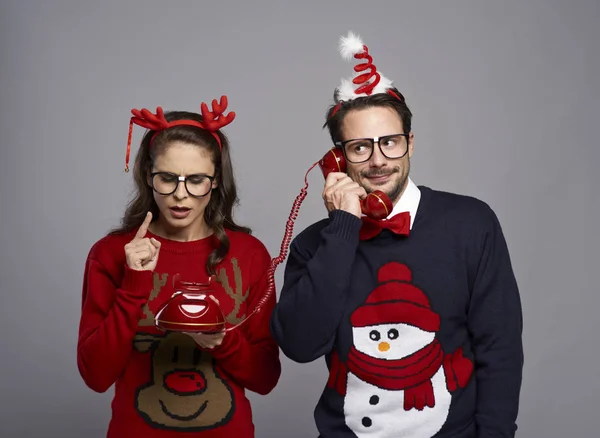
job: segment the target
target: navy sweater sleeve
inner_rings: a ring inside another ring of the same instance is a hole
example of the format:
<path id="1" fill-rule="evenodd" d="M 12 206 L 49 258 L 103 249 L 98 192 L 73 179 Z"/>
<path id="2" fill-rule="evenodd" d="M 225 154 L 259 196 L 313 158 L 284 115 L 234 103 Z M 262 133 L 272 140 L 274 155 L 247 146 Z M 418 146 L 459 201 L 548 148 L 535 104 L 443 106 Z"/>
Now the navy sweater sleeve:
<path id="1" fill-rule="evenodd" d="M 468 325 L 473 347 L 477 389 L 476 422 L 478 438 L 511 438 L 515 435 L 523 367 L 522 324 L 522 312 L 519 292 L 513 271 L 506 242 L 500 225 L 494 212 L 488 207 L 485 231 L 479 244 L 480 248 L 471 294 L 471 300 L 468 312 Z"/>
<path id="2" fill-rule="evenodd" d="M 351 271 L 359 241 L 359 232 L 362 223 L 357 217 L 344 211 L 335 210 L 329 214 L 329 223 L 319 231 L 315 228 L 309 228 L 295 238 L 290 247 L 290 253 L 286 266 L 281 294 L 271 318 L 271 330 L 283 353 L 292 360 L 303 363 L 315 360 L 331 350 L 339 323 L 343 315 Z"/>

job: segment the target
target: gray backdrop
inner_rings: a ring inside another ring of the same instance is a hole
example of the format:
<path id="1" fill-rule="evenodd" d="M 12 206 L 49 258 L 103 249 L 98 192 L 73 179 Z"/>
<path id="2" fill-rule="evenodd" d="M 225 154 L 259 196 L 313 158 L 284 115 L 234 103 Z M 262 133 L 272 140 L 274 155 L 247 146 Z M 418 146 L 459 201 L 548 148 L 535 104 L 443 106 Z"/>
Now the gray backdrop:
<path id="1" fill-rule="evenodd" d="M 84 260 L 91 245 L 119 220 L 131 188 L 131 175 L 122 173 L 130 108 L 141 107 L 197 110 L 201 101 L 226 93 L 238 117 L 228 129 L 242 202 L 237 214 L 276 256 L 292 202 L 302 185 L 305 171 L 330 147 L 327 134 L 320 127 L 334 87 L 351 72 L 352 64 L 343 61 L 337 51 L 337 39 L 351 29 L 363 36 L 379 69 L 402 90 L 414 112 L 415 148 L 412 176 L 416 183 L 480 197 L 492 205 L 503 224 L 521 291 L 524 309 L 526 358 L 518 437 L 597 437 L 600 384 L 598 342 L 598 221 L 598 146 L 600 3 L 596 0 L 476 1 L 301 2 L 149 1 L 79 1 L 3 0 L 0 11 L 0 196 L 1 386 L 0 435 L 4 437 L 103 437 L 108 423 L 112 390 L 100 396 L 84 386 L 76 368 L 76 346 Z M 327 377 L 323 359 L 301 366 L 284 359 L 282 381 L 268 397 L 252 396 L 258 437 L 317 437 L 311 413 Z M 310 191 L 297 222 L 296 232 L 325 215 L 320 195 L 323 180 L 317 168 L 310 176 Z M 137 128 L 133 144 L 140 141 L 142 130 Z M 276 275 L 280 287 L 283 268 L 281 264 Z"/>

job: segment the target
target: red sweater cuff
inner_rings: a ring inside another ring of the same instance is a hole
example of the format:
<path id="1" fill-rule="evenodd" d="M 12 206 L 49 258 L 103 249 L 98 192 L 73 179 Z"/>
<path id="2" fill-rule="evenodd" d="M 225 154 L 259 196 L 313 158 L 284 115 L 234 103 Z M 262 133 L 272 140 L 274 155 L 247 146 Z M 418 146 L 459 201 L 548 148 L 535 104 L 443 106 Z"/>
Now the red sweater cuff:
<path id="1" fill-rule="evenodd" d="M 146 270 L 142 271 L 134 270 L 130 268 L 126 264 L 124 275 L 121 286 L 122 290 L 129 292 L 136 296 L 143 297 L 148 297 L 153 287 L 153 271 Z"/>

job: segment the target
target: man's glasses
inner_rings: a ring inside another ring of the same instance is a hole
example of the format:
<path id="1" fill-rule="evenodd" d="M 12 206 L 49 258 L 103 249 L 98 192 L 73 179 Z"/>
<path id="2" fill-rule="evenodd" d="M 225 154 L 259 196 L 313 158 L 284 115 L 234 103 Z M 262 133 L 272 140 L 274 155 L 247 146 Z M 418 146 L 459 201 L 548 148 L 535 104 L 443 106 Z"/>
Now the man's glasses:
<path id="1" fill-rule="evenodd" d="M 401 158 L 408 152 L 408 142 L 409 134 L 393 134 L 385 136 L 370 138 L 364 138 L 347 140 L 342 142 L 335 142 L 335 146 L 341 147 L 348 162 L 357 164 L 368 161 L 371 157 L 376 143 L 377 143 L 382 154 L 389 159 L 396 159 Z"/>

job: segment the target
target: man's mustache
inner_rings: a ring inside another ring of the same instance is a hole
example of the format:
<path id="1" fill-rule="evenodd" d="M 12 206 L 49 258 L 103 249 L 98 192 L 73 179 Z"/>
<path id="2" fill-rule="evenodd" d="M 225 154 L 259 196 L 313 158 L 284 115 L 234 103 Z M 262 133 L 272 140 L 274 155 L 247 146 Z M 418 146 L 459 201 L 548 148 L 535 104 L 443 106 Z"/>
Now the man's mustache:
<path id="1" fill-rule="evenodd" d="M 383 176 L 387 176 L 400 171 L 401 170 L 397 167 L 395 168 L 382 170 L 384 169 L 377 170 L 373 170 L 369 171 L 361 172 L 361 176 L 366 178 Z"/>

